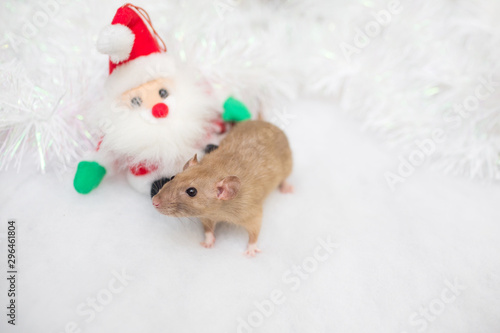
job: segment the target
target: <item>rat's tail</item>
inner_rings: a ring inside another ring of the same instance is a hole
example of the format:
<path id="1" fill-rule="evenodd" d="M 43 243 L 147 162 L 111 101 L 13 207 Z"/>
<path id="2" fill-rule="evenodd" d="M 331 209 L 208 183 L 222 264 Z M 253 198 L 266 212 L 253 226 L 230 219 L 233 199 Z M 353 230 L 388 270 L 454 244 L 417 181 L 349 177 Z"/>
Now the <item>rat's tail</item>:
<path id="1" fill-rule="evenodd" d="M 261 100 L 259 100 L 259 108 L 257 112 L 257 120 L 264 121 L 265 121 L 264 116 L 263 108 Z"/>

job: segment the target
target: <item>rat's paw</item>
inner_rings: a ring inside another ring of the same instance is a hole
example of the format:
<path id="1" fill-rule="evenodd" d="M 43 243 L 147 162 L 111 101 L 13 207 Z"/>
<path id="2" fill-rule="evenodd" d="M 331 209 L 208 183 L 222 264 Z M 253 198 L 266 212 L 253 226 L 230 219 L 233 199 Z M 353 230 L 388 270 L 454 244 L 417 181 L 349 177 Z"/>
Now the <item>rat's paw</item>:
<path id="1" fill-rule="evenodd" d="M 211 248 L 214 246 L 215 242 L 215 237 L 213 233 L 205 233 L 205 241 L 200 243 L 203 247 L 207 248 Z"/>
<path id="2" fill-rule="evenodd" d="M 294 192 L 294 188 L 293 185 L 292 185 L 286 181 L 283 181 L 279 186 L 279 191 L 282 193 L 292 193 Z"/>
<path id="3" fill-rule="evenodd" d="M 210 243 L 204 242 L 199 243 L 204 247 L 207 248 L 211 248 L 213 247 L 215 242 Z"/>
<path id="4" fill-rule="evenodd" d="M 257 253 L 260 253 L 261 251 L 257 246 L 257 244 L 255 243 L 253 244 L 249 244 L 246 251 L 243 253 L 248 257 L 255 257 Z"/>

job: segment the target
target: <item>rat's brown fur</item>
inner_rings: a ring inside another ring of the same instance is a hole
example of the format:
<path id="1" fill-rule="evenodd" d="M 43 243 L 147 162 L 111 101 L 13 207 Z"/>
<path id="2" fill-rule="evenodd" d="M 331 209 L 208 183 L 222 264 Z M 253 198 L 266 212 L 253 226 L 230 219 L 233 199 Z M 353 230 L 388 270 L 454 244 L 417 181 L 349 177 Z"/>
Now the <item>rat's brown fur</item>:
<path id="1" fill-rule="evenodd" d="M 155 205 L 161 213 L 174 216 L 199 217 L 204 227 L 206 233 L 213 233 L 216 223 L 223 221 L 233 223 L 243 227 L 249 232 L 249 244 L 256 244 L 261 227 L 263 202 L 270 192 L 279 186 L 283 186 L 292 169 L 292 156 L 287 137 L 279 128 L 265 121 L 257 120 L 238 123 L 220 144 L 219 148 L 204 157 L 200 163 L 197 162 L 196 156 L 187 163 L 183 172 L 179 173 L 175 178 L 166 184 L 152 200 Z M 195 197 L 190 197 L 185 191 L 191 187 L 196 188 L 198 193 Z"/>

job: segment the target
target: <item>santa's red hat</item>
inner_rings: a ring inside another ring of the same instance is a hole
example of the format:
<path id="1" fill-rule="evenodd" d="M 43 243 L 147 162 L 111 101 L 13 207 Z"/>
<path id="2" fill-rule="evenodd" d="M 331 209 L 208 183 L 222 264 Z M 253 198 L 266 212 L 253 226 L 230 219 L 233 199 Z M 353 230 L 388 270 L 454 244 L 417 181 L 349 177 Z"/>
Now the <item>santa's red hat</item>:
<path id="1" fill-rule="evenodd" d="M 109 55 L 109 77 L 106 83 L 106 87 L 110 95 L 117 96 L 128 90 L 155 79 L 173 74 L 174 70 L 174 64 L 171 58 L 167 56 L 165 44 L 153 28 L 148 13 L 141 8 L 128 3 L 117 10 L 111 24 L 102 30 L 97 41 L 97 48 L 99 52 Z"/>

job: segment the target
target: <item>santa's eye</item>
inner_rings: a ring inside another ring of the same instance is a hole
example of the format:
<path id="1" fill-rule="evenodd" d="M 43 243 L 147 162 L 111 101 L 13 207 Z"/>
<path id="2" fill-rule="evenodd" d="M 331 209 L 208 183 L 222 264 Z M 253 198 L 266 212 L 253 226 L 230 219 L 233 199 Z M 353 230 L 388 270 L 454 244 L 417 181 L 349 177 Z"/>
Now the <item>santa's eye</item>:
<path id="1" fill-rule="evenodd" d="M 187 189 L 186 192 L 190 197 L 192 197 L 196 196 L 197 192 L 196 188 L 192 187 L 191 187 Z"/>
<path id="2" fill-rule="evenodd" d="M 159 93 L 160 97 L 164 99 L 168 97 L 169 94 L 168 93 L 166 89 L 163 88 L 159 90 Z"/>
<path id="3" fill-rule="evenodd" d="M 139 107 L 142 103 L 142 99 L 139 97 L 135 97 L 131 99 L 131 102 L 132 106 L 137 107 Z"/>

